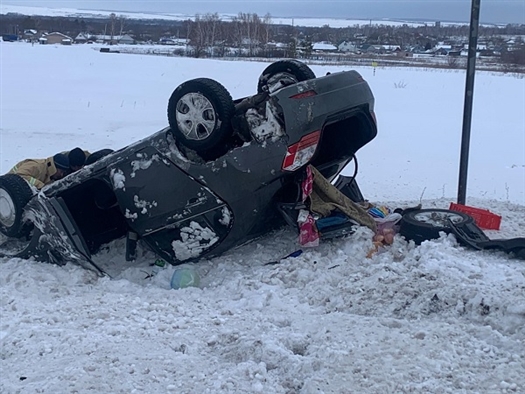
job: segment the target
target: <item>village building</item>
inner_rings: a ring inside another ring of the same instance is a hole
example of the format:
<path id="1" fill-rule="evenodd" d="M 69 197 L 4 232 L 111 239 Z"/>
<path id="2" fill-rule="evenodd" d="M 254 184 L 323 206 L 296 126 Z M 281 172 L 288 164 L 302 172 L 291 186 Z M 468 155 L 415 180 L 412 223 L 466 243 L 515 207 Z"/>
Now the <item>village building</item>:
<path id="1" fill-rule="evenodd" d="M 338 50 L 338 48 L 334 45 L 328 42 L 322 41 L 324 42 L 319 42 L 313 43 L 312 47 L 313 51 L 320 52 L 333 52 Z"/>
<path id="2" fill-rule="evenodd" d="M 54 32 L 43 35 L 41 38 L 40 36 L 39 40 L 40 44 L 55 44 L 70 45 L 73 43 L 73 39 L 70 37 L 59 32 Z"/>

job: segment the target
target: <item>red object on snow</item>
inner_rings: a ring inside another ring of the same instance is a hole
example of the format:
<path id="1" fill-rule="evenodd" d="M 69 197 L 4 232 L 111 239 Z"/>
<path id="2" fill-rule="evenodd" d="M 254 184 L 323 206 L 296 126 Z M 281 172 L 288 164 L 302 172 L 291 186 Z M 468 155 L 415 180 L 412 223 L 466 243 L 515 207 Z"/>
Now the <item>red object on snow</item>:
<path id="1" fill-rule="evenodd" d="M 501 216 L 495 214 L 487 210 L 454 203 L 450 203 L 449 209 L 455 211 L 465 213 L 469 215 L 473 218 L 475 222 L 480 228 L 494 230 L 499 230 L 501 222 Z"/>
<path id="2" fill-rule="evenodd" d="M 300 229 L 299 238 L 299 242 L 302 246 L 307 247 L 315 247 L 319 246 L 319 234 L 315 225 L 315 221 L 312 215 L 308 214 L 305 221 L 299 224 Z"/>
<path id="3" fill-rule="evenodd" d="M 306 168 L 306 177 L 303 181 L 301 186 L 302 190 L 302 202 L 306 202 L 304 201 L 309 197 L 313 190 L 313 174 L 311 169 L 309 165 Z"/>

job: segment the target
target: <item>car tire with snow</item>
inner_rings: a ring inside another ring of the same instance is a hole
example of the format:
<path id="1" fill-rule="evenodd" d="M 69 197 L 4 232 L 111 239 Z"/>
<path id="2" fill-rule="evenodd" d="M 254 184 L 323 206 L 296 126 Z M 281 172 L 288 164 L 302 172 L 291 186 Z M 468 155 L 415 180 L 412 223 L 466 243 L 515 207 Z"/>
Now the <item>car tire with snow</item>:
<path id="1" fill-rule="evenodd" d="M 266 90 L 270 93 L 276 91 L 281 87 L 294 83 L 316 78 L 314 73 L 306 64 L 294 59 L 288 59 L 275 62 L 271 64 L 264 70 L 259 78 L 257 89 L 258 94 Z"/>
<path id="2" fill-rule="evenodd" d="M 23 178 L 15 174 L 7 174 L 0 177 L 0 232 L 9 237 L 20 237 L 26 233 L 27 228 L 24 224 L 22 219 L 24 208 L 33 195 L 31 188 Z"/>
<path id="3" fill-rule="evenodd" d="M 169 100 L 168 107 L 168 118 L 171 131 L 176 139 L 185 146 L 200 153 L 221 147 L 233 131 L 231 121 L 235 111 L 233 100 L 230 94 L 224 86 L 214 80 L 205 78 L 199 78 L 185 82 L 175 89 Z"/>
<path id="4" fill-rule="evenodd" d="M 452 221 L 457 226 L 459 226 L 471 223 L 474 221 L 472 217 L 464 213 L 445 209 L 421 209 L 419 210 L 413 210 L 403 215 L 400 226 L 400 234 L 408 240 L 413 240 L 416 244 L 420 244 L 426 240 L 435 239 L 439 238 L 439 233 L 444 232 L 448 234 L 452 232 L 448 220 Z"/>

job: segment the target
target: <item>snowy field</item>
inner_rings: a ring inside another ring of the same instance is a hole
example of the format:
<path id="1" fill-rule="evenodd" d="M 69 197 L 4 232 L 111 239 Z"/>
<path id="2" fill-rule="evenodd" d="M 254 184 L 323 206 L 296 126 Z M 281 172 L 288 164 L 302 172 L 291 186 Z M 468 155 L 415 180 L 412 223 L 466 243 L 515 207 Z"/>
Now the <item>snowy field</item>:
<path id="1" fill-rule="evenodd" d="M 525 263 L 498 252 L 474 252 L 457 245 L 453 235 L 415 247 L 397 235 L 394 244 L 367 259 L 371 245 L 371 233 L 364 228 L 348 238 L 327 242 L 276 265 L 265 265 L 299 248 L 293 231 L 284 229 L 216 258 L 193 264 L 202 279 L 199 288 L 169 289 L 173 266 L 148 279 L 155 256 L 142 248 L 134 266 L 124 261 L 124 242 L 119 240 L 93 257 L 96 262 L 109 268 L 114 279 L 98 279 L 91 273 L 71 264 L 61 267 L 20 259 L 0 259 L 0 393 L 12 393 L 514 393 L 525 392 Z M 5 173 L 22 158 L 42 158 L 78 146 L 92 151 L 104 148 L 118 149 L 167 126 L 166 102 L 176 85 L 190 78 L 211 77 L 225 85 L 235 98 L 255 93 L 258 76 L 268 63 L 101 53 L 88 46 L 45 46 L 0 42 L 0 174 Z M 360 186 L 367 200 L 394 208 L 422 203 L 424 207 L 444 207 L 456 200 L 465 80 L 465 72 L 436 70 L 358 67 L 375 94 L 379 135 L 358 153 Z M 502 216 L 501 231 L 486 231 L 489 238 L 525 237 L 525 78 L 480 72 L 476 76 L 467 198 L 467 204 L 488 209 Z M 317 76 L 343 67 L 311 65 Z"/>

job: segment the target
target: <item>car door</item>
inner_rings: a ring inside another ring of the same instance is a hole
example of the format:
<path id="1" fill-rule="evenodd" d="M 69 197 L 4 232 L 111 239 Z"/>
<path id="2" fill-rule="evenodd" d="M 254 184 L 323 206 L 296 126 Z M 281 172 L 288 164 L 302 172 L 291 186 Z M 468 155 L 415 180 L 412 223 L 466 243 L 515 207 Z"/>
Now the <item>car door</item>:
<path id="1" fill-rule="evenodd" d="M 166 259 L 176 262 L 197 258 L 214 247 L 228 234 L 233 219 L 231 210 L 226 203 L 208 188 L 189 175 L 151 146 L 140 149 L 129 158 L 109 166 L 110 179 L 122 213 L 131 229 Z"/>

